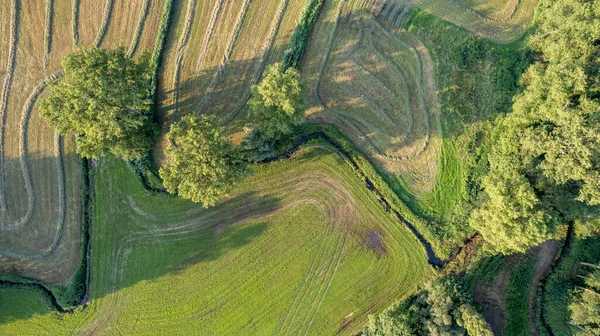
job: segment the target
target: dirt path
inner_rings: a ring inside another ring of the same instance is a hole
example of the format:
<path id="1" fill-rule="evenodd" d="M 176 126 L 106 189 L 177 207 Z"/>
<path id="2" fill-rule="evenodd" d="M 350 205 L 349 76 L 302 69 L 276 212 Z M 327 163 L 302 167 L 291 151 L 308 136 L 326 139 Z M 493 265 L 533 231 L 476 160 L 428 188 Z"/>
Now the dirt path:
<path id="1" fill-rule="evenodd" d="M 504 310 L 504 300 L 509 282 L 512 269 L 521 259 L 523 255 L 509 255 L 504 264 L 496 277 L 495 277 L 490 285 L 477 285 L 475 291 L 474 302 L 484 307 L 484 318 L 489 323 L 494 335 L 502 335 L 504 328 L 506 316 Z"/>

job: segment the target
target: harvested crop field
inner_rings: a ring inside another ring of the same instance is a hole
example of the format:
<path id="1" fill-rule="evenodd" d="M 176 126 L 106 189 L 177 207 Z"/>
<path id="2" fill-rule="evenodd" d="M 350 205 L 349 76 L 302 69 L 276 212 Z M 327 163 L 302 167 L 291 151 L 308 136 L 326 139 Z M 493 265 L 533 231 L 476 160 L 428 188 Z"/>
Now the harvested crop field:
<path id="1" fill-rule="evenodd" d="M 415 191 L 424 192 L 431 189 L 435 180 L 441 140 L 441 134 L 432 63 L 427 50 L 415 37 L 406 32 L 398 32 L 382 24 L 367 11 L 353 9 L 342 1 L 337 4 L 330 4 L 316 28 L 315 35 L 308 50 L 305 75 L 309 83 L 311 108 L 307 113 L 312 121 L 336 125 L 365 153 L 390 173 L 401 174 Z"/>
<path id="2" fill-rule="evenodd" d="M 172 122 L 187 114 L 217 114 L 225 125 L 240 116 L 250 95 L 250 86 L 259 82 L 263 71 L 268 64 L 280 62 L 304 5 L 306 1 L 272 0 L 236 0 L 232 1 L 218 0 L 204 1 L 190 0 L 175 3 L 173 21 L 163 56 L 165 60 L 160 71 L 158 113 L 163 135 L 167 132 Z M 154 154 L 158 159 L 162 155 L 161 150 L 157 150 Z M 162 148 L 164 141 L 159 141 L 158 148 Z M 236 120 L 237 124 L 243 123 Z"/>
<path id="3" fill-rule="evenodd" d="M 206 210 L 187 202 L 164 196 L 151 196 L 142 189 L 132 173 L 124 164 L 113 160 L 101 162 L 97 172 L 97 192 L 92 258 L 91 305 L 72 314 L 44 313 L 44 304 L 11 307 L 13 316 L 26 316 L 20 320 L 6 321 L 0 327 L 0 333 L 9 334 L 17 330 L 35 334 L 48 331 L 53 334 L 80 333 L 153 333 L 157 332 L 235 334 L 335 334 L 353 334 L 361 329 L 369 313 L 376 313 L 412 289 L 431 272 L 424 251 L 412 234 L 380 206 L 377 200 L 342 157 L 325 146 L 301 148 L 291 159 L 255 167 L 256 173 L 245 185 L 212 209 Z M 0 289 L 2 300 L 14 300 L 21 294 L 9 289 Z"/>
<path id="4" fill-rule="evenodd" d="M 75 153 L 74 139 L 70 137 L 62 138 L 39 117 L 35 103 L 50 82 L 61 77 L 60 59 L 67 53 L 75 50 L 75 45 L 100 45 L 104 47 L 128 46 L 131 53 L 152 48 L 157 25 L 163 9 L 163 1 L 156 0 L 131 2 L 118 0 L 96 1 L 32 1 L 12 0 L 0 4 L 2 40 L 3 46 L 0 53 L 2 63 L 0 101 L 0 118 L 2 125 L 0 139 L 0 271 L 32 277 L 53 284 L 65 283 L 72 275 L 80 261 L 82 177 L 79 158 Z"/>

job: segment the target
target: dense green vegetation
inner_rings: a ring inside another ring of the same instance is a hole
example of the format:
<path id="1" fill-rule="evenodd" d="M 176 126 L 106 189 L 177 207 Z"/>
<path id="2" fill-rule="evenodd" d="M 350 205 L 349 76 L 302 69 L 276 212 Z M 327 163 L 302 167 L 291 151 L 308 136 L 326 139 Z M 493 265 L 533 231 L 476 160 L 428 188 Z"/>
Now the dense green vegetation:
<path id="1" fill-rule="evenodd" d="M 443 139 L 439 168 L 434 189 L 422 195 L 412 194 L 401 176 L 392 176 L 381 172 L 392 187 L 413 212 L 430 222 L 428 229 L 445 245 L 442 249 L 451 249 L 473 233 L 468 224 L 468 218 L 480 189 L 480 178 L 487 173 L 487 152 L 497 118 L 511 109 L 512 97 L 518 90 L 519 77 L 529 64 L 530 56 L 524 37 L 509 44 L 497 44 L 469 32 L 424 11 L 414 9 L 405 21 L 404 27 L 419 38 L 431 53 L 435 66 L 435 76 L 441 112 Z"/>
<path id="2" fill-rule="evenodd" d="M 194 116 L 184 116 L 181 121 L 173 124 L 167 136 L 169 143 L 166 151 L 166 160 L 159 172 L 167 191 L 198 203 L 202 203 L 205 207 L 214 206 L 216 201 L 227 194 L 228 190 L 245 176 L 247 171 L 245 163 L 242 159 L 240 149 L 224 138 L 217 116 L 205 116 L 200 120 Z"/>
<path id="3" fill-rule="evenodd" d="M 364 336 L 387 335 L 385 336 L 400 335 L 456 335 L 489 336 L 493 335 L 487 323 L 471 305 L 469 300 L 462 287 L 458 285 L 454 277 L 443 277 L 434 282 L 427 284 L 424 289 L 412 296 L 403 303 L 391 308 L 377 317 L 371 317 L 369 325 L 363 332 Z"/>
<path id="4" fill-rule="evenodd" d="M 598 265 L 591 264 L 587 266 L 597 269 L 591 272 L 586 276 L 582 276 L 585 281 L 585 286 L 581 286 L 577 288 L 572 295 L 572 302 L 569 307 L 572 318 L 572 323 L 578 327 L 578 334 L 585 335 L 589 334 L 600 335 L 600 266 Z"/>
<path id="5" fill-rule="evenodd" d="M 84 157 L 97 158 L 111 153 L 126 160 L 138 159 L 146 155 L 151 147 L 154 129 L 149 97 L 151 86 L 150 54 L 144 53 L 137 61 L 127 55 L 124 48 L 110 50 L 80 47 L 76 53 L 70 53 L 62 59 L 64 78 L 49 86 L 49 95 L 38 102 L 41 115 L 63 135 L 77 135 L 77 152 Z"/>
<path id="6" fill-rule="evenodd" d="M 533 275 L 536 259 L 534 254 L 526 254 L 521 258 L 516 266 L 512 270 L 505 299 L 505 304 L 506 318 L 504 335 L 530 335 L 529 324 L 529 310 L 528 293 Z"/>
<path id="7" fill-rule="evenodd" d="M 252 87 L 252 97 L 248 103 L 253 120 L 252 128 L 244 145 L 248 153 L 247 158 L 252 161 L 259 161 L 276 155 L 275 147 L 277 142 L 284 136 L 291 134 L 295 127 L 303 123 L 305 118 L 303 84 L 301 80 L 299 70 L 293 67 L 283 68 L 278 64 L 269 66 L 266 70 L 262 80 L 259 84 Z"/>
<path id="8" fill-rule="evenodd" d="M 305 7 L 296 27 L 290 40 L 290 44 L 284 53 L 283 60 L 281 66 L 281 71 L 284 72 L 291 67 L 299 69 L 309 40 L 310 34 L 317 20 L 321 8 L 323 4 L 324 0 L 310 0 Z"/>
<path id="9" fill-rule="evenodd" d="M 525 90 L 515 98 L 513 109 L 501 126 L 498 140 L 494 144 L 488 156 L 490 171 L 482 181 L 485 195 L 481 205 L 472 215 L 472 227 L 481 232 L 492 250 L 504 253 L 522 251 L 551 237 L 558 225 L 594 215 L 597 211 L 596 205 L 600 204 L 600 123 L 600 83 L 598 79 L 600 47 L 597 40 L 600 33 L 600 3 L 580 0 L 545 1 L 540 11 L 539 26 L 530 39 L 532 48 L 538 52 L 540 60 L 531 66 L 523 77 Z"/>

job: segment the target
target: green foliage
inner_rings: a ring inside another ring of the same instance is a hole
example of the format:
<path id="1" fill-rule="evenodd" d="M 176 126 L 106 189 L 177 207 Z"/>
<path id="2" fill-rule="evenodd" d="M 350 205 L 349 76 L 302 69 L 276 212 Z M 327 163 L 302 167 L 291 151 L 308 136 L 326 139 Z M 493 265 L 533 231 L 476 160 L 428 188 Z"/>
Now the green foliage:
<path id="1" fill-rule="evenodd" d="M 523 82 L 526 86 L 524 92 L 516 97 L 512 112 L 504 122 L 502 134 L 489 155 L 490 169 L 489 175 L 482 183 L 487 194 L 480 209 L 474 213 L 471 223 L 475 229 L 480 231 L 493 250 L 504 253 L 522 251 L 550 237 L 558 224 L 587 216 L 594 210 L 591 206 L 600 205 L 600 109 L 598 72 L 600 68 L 600 49 L 596 39 L 600 34 L 600 3 L 578 0 L 561 0 L 547 3 L 542 7 L 539 28 L 531 38 L 531 45 L 540 53 L 542 61 L 532 65 L 523 77 Z"/>
<path id="2" fill-rule="evenodd" d="M 518 263 L 511 272 L 511 277 L 507 289 L 505 300 L 505 306 L 506 318 L 504 335 L 529 335 L 529 312 L 528 295 L 536 261 L 536 254 L 528 253 L 521 258 Z"/>
<path id="3" fill-rule="evenodd" d="M 201 203 L 206 207 L 214 206 L 218 199 L 226 195 L 228 190 L 246 175 L 247 170 L 238 148 L 224 138 L 216 116 L 203 116 L 201 121 L 194 116 L 184 116 L 181 121 L 172 125 L 167 136 L 169 143 L 165 153 L 167 159 L 160 171 L 160 175 L 168 192 L 173 193 L 197 203 Z"/>
<path id="4" fill-rule="evenodd" d="M 596 271 L 588 275 L 585 283 L 585 287 L 581 287 L 573 292 L 572 297 L 572 302 L 569 306 L 572 318 L 572 322 L 579 327 L 578 334 L 583 335 L 600 335 L 600 270 L 596 270 Z"/>
<path id="5" fill-rule="evenodd" d="M 291 67 L 299 69 L 311 32 L 315 24 L 324 1 L 325 0 L 311 0 L 306 6 L 292 35 L 288 49 L 284 53 L 283 60 L 279 71 L 284 72 Z"/>
<path id="6" fill-rule="evenodd" d="M 150 82 L 149 56 L 146 52 L 141 56 L 138 62 L 127 56 L 123 48 L 108 50 L 80 47 L 76 53 L 70 53 L 63 58 L 64 78 L 50 85 L 48 96 L 38 101 L 41 116 L 61 134 L 77 134 L 77 152 L 86 158 L 98 158 L 111 153 L 126 160 L 131 160 L 145 156 L 152 145 L 152 137 L 154 129 L 150 107 L 151 101 L 148 97 Z"/>
<path id="7" fill-rule="evenodd" d="M 371 317 L 368 325 L 361 335 L 367 336 L 402 335 L 456 335 L 489 336 L 493 335 L 489 326 L 476 310 L 471 306 L 467 297 L 452 276 L 439 279 L 426 285 L 424 289 L 419 292 L 405 302 L 393 307 L 377 317 Z"/>
<path id="8" fill-rule="evenodd" d="M 261 138 L 272 140 L 278 140 L 283 136 L 291 133 L 294 127 L 303 123 L 305 117 L 304 112 L 303 87 L 301 80 L 299 71 L 294 68 L 289 68 L 283 72 L 279 72 L 279 64 L 268 66 L 261 83 L 252 87 L 252 97 L 249 102 L 249 105 L 255 121 L 255 131 L 259 133 Z"/>

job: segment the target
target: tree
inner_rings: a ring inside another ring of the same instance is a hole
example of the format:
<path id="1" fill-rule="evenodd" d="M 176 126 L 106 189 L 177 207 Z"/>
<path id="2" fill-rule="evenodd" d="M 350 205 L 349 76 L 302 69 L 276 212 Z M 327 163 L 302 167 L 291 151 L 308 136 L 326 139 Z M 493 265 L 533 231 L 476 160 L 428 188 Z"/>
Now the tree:
<path id="1" fill-rule="evenodd" d="M 490 249 L 507 254 L 516 251 L 521 252 L 552 236 L 558 224 L 585 217 L 598 210 L 594 207 L 600 204 L 600 46 L 598 38 L 600 34 L 600 2 L 580 0 L 559 0 L 542 2 L 539 28 L 531 39 L 531 46 L 539 53 L 540 61 L 530 67 L 522 79 L 526 90 L 515 98 L 512 113 L 507 116 L 502 126 L 503 131 L 489 154 L 490 171 L 482 186 L 485 191 L 481 207 L 473 213 L 471 225 L 482 233 Z"/>
<path id="2" fill-rule="evenodd" d="M 596 271 L 586 278 L 586 284 L 587 288 L 582 287 L 574 291 L 571 297 L 571 303 L 569 306 L 572 318 L 572 323 L 579 327 L 581 335 L 600 335 L 600 271 Z"/>
<path id="3" fill-rule="evenodd" d="M 493 335 L 489 326 L 485 321 L 470 304 L 462 289 L 457 284 L 452 276 L 439 279 L 426 285 L 424 289 L 417 293 L 406 301 L 388 310 L 376 317 L 371 316 L 368 326 L 361 334 L 365 336 L 420 335 L 455 335 L 488 336 Z"/>
<path id="4" fill-rule="evenodd" d="M 300 74 L 296 68 L 289 68 L 283 73 L 279 71 L 280 65 L 276 64 L 268 67 L 261 82 L 257 85 L 252 87 L 252 97 L 249 104 L 254 120 L 255 131 L 259 133 L 261 139 L 278 140 L 283 136 L 292 132 L 293 127 L 302 124 L 304 119 L 303 85 L 301 82 Z"/>
<path id="5" fill-rule="evenodd" d="M 216 116 L 203 116 L 201 120 L 193 116 L 184 116 L 181 121 L 172 125 L 167 136 L 169 143 L 165 151 L 166 161 L 159 172 L 167 191 L 194 202 L 201 203 L 206 207 L 214 206 L 219 198 L 226 195 L 229 188 L 239 182 L 246 174 L 247 170 L 238 148 L 224 138 Z"/>
<path id="6" fill-rule="evenodd" d="M 127 56 L 124 49 L 109 50 L 79 47 L 77 52 L 66 55 L 62 60 L 64 76 L 60 81 L 50 84 L 48 96 L 38 101 L 41 116 L 62 135 L 76 134 L 77 153 L 89 158 L 97 158 L 111 153 L 126 160 L 133 160 L 145 156 L 151 147 L 154 128 L 149 94 L 151 85 L 150 60 L 148 53 L 144 53 L 137 61 Z"/>

